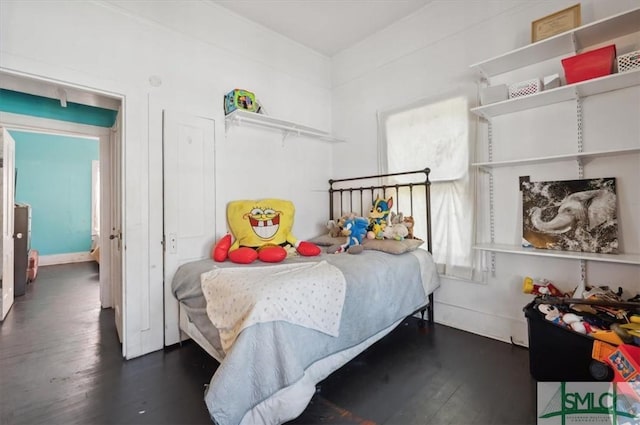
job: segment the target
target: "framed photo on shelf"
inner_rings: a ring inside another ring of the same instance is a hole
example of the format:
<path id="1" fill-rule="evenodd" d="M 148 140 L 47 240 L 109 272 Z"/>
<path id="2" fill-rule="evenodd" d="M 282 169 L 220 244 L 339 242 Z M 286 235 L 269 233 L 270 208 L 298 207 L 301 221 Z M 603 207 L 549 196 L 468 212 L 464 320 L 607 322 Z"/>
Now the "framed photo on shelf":
<path id="1" fill-rule="evenodd" d="M 542 40 L 577 27 L 581 25 L 581 10 L 579 3 L 568 8 L 559 11 L 536 20 L 531 23 L 531 39 L 532 43 Z"/>

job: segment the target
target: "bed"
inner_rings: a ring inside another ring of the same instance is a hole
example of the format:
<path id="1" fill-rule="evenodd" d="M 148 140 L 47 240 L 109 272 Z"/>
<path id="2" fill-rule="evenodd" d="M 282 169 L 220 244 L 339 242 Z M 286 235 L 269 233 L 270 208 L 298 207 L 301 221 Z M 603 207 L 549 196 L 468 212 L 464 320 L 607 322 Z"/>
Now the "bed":
<path id="1" fill-rule="evenodd" d="M 213 422 L 219 425 L 255 424 L 279 424 L 295 418 L 303 412 L 314 394 L 315 385 L 390 332 L 408 316 L 420 313 L 422 319 L 433 323 L 433 292 L 441 285 L 431 254 L 429 168 L 422 170 L 334 180 L 329 181 L 329 219 L 335 219 L 351 211 L 365 217 L 375 198 L 394 198 L 394 211 L 415 218 L 416 235 L 423 243 L 419 249 L 414 242 L 409 249 L 399 241 L 387 241 L 393 249 L 363 242 L 364 251 L 357 255 L 323 253 L 316 257 L 293 256 L 278 264 L 254 263 L 240 266 L 229 262 L 217 263 L 209 259 L 187 263 L 179 267 L 172 282 L 172 292 L 179 302 L 180 328 L 220 363 L 203 397 Z M 251 288 L 262 295 L 219 291 L 220 285 L 235 285 L 237 281 L 244 285 L 229 288 Z M 228 324 L 230 316 L 242 319 Z"/>

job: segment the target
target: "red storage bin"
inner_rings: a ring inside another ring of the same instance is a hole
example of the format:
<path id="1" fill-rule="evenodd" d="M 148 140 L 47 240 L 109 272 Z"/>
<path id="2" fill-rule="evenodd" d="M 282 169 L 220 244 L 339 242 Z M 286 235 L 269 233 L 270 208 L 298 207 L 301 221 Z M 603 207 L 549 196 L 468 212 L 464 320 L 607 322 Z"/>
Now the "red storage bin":
<path id="1" fill-rule="evenodd" d="M 615 45 L 609 45 L 604 47 L 563 59 L 561 61 L 565 73 L 566 83 L 571 84 L 590 79 L 604 76 L 613 73 L 616 54 L 616 49 Z"/>

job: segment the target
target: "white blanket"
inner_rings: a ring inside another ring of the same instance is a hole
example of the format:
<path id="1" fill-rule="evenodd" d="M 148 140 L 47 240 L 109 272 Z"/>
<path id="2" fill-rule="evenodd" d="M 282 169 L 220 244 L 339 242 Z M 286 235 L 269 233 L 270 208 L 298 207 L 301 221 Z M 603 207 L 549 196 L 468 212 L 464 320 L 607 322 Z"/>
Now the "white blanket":
<path id="1" fill-rule="evenodd" d="M 338 336 L 340 323 L 346 290 L 346 281 L 341 271 L 336 267 L 324 261 L 310 263 L 273 265 L 252 267 L 216 268 L 201 275 L 201 284 L 207 305 L 206 309 L 208 317 L 219 330 L 222 348 L 227 353 L 240 332 L 244 329 L 254 324 L 280 320 L 319 331 L 334 336 Z"/>

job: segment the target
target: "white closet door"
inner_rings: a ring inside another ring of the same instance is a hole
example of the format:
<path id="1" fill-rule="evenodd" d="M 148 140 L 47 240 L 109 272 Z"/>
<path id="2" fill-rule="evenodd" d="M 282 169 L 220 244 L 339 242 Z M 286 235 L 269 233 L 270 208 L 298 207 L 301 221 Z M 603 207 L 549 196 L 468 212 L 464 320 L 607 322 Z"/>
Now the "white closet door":
<path id="1" fill-rule="evenodd" d="M 165 346 L 180 342 L 178 304 L 171 292 L 171 282 L 178 267 L 186 262 L 209 257 L 215 235 L 214 135 L 215 125 L 214 120 L 171 111 L 164 111 L 163 156 L 164 192 L 164 226 Z"/>

